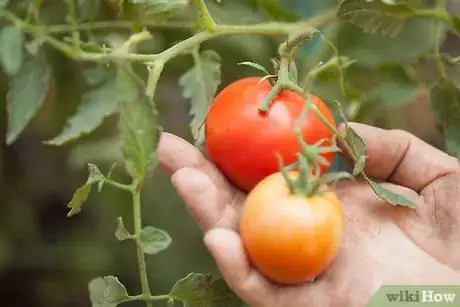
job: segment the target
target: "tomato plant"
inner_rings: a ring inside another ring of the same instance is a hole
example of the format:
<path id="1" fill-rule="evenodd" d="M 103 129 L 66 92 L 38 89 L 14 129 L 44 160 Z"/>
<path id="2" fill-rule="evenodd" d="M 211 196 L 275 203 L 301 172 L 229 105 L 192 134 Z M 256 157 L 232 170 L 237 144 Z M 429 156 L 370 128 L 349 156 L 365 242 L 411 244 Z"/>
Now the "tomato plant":
<path id="1" fill-rule="evenodd" d="M 273 99 L 267 113 L 258 109 L 271 91 L 272 86 L 269 82 L 258 77 L 249 77 L 234 82 L 226 87 L 218 94 L 210 108 L 205 123 L 205 132 L 206 148 L 210 158 L 232 182 L 245 191 L 251 190 L 260 180 L 273 173 L 279 171 L 277 154 L 281 156 L 284 162 L 290 164 L 295 162 L 300 148 L 296 135 L 297 121 L 303 111 L 306 101 L 300 94 L 287 90 L 279 92 Z M 329 146 L 332 142 L 333 132 L 325 126 L 311 110 L 300 127 L 302 137 L 307 144 L 313 145 L 319 142 Z M 322 100 L 310 93 L 310 100 L 331 124 L 336 125 L 330 110 Z M 321 164 L 320 173 L 324 174 L 335 157 L 333 151 L 321 154 L 329 164 Z"/>
<path id="2" fill-rule="evenodd" d="M 257 269 L 264 275 L 278 283 L 287 284 L 300 284 L 311 281 L 328 267 L 336 257 L 340 250 L 345 222 L 341 204 L 334 191 L 326 186 L 322 186 L 322 193 L 312 196 L 305 196 L 292 193 L 282 174 L 278 172 L 265 178 L 249 193 L 243 209 L 240 225 L 240 233 L 249 258 Z M 299 176 L 291 172 L 290 177 Z"/>
<path id="3" fill-rule="evenodd" d="M 347 154 L 354 162 L 353 175 L 367 182 L 378 196 L 392 205 L 414 207 L 412 202 L 385 189 L 364 173 L 367 151 L 364 142 L 349 125 L 348 121 L 375 121 L 380 115 L 395 116 L 391 108 L 410 102 L 416 91 L 429 92 L 429 105 L 444 134 L 446 151 L 460 158 L 460 95 L 458 75 L 459 58 L 448 54 L 441 46 L 446 38 L 460 35 L 460 18 L 446 7 L 446 1 L 323 0 L 326 9 L 306 18 L 286 11 L 309 1 L 181 0 L 75 0 L 57 1 L 1 0 L 0 5 L 0 61 L 6 88 L 6 145 L 13 146 L 49 99 L 46 121 L 57 113 L 73 112 L 59 132 L 48 130 L 43 146 L 68 146 L 70 153 L 81 158 L 77 164 L 89 166 L 88 180 L 70 197 L 68 217 L 78 215 L 95 186 L 98 191 L 109 186 L 129 195 L 132 220 L 131 231 L 120 216 L 116 221 L 115 238 L 134 241 L 138 271 L 139 291 L 128 290 L 117 277 L 110 275 L 92 279 L 88 287 L 92 305 L 113 307 L 123 303 L 142 301 L 151 307 L 153 301 L 164 300 L 171 305 L 178 301 L 187 305 L 222 306 L 235 297 L 221 279 L 211 279 L 209 275 L 193 273 L 178 281 L 169 293 L 156 295 L 148 277 L 147 258 L 169 249 L 172 239 L 166 230 L 144 225 L 141 202 L 141 193 L 158 164 L 157 150 L 164 127 L 160 123 L 165 110 L 176 111 L 175 100 L 163 93 L 174 94 L 179 87 L 190 114 L 190 128 L 197 146 L 204 143 L 211 160 L 239 188 L 249 193 L 240 229 L 250 257 L 262 273 L 282 283 L 301 283 L 313 278 L 330 264 L 338 251 L 343 224 L 341 209 L 330 182 L 345 176 L 328 168 L 336 153 Z M 265 74 L 256 76 L 236 63 L 242 60 Z M 275 59 L 275 72 L 269 74 L 262 64 Z M 342 117 L 344 132 L 338 132 L 333 115 Z M 98 139 L 96 133 L 104 125 L 110 136 Z M 90 146 L 83 141 L 89 134 L 97 139 Z M 108 162 L 106 175 L 95 165 Z M 299 173 L 295 181 L 287 174 L 293 170 Z M 112 217 L 101 209 L 99 219 Z M 66 86 L 73 92 L 64 96 Z M 296 272 L 291 265 L 303 268 Z"/>

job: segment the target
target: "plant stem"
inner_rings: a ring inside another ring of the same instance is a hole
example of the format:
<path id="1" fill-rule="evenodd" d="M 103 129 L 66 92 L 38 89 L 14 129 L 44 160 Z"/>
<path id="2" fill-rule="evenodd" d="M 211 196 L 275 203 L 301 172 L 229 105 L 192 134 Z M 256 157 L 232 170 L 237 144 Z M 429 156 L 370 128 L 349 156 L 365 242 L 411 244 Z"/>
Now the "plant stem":
<path id="1" fill-rule="evenodd" d="M 207 31 L 212 32 L 216 31 L 217 26 L 212 17 L 204 1 L 205 0 L 193 0 L 193 2 L 197 9 L 199 15 L 198 16 L 198 21 L 199 25 Z"/>
<path id="2" fill-rule="evenodd" d="M 142 226 L 141 217 L 142 219 L 141 211 L 141 207 L 140 194 L 141 186 L 140 182 L 137 182 L 134 189 L 132 191 L 133 207 L 134 229 L 134 234 L 136 246 L 138 262 L 139 271 L 141 284 L 142 296 L 147 297 L 151 296 L 146 267 L 145 256 L 140 240 L 140 235 Z M 146 301 L 146 306 L 151 307 L 151 303 L 148 301 Z"/>
<path id="3" fill-rule="evenodd" d="M 131 185 L 128 185 L 117 182 L 110 179 L 105 178 L 103 181 L 105 181 L 103 182 L 112 186 L 125 191 L 132 192 L 132 190 L 133 190 Z"/>
<path id="4" fill-rule="evenodd" d="M 152 301 L 167 300 L 173 298 L 169 295 L 167 294 L 163 295 L 154 295 L 156 296 L 148 295 L 142 295 L 130 296 L 127 301 Z"/>
<path id="5" fill-rule="evenodd" d="M 79 49 L 80 45 L 80 34 L 78 30 L 76 28 L 77 23 L 76 16 L 76 9 L 75 0 L 67 0 L 68 9 L 68 13 L 67 20 L 71 27 L 72 31 L 72 39 L 73 47 L 77 50 Z"/>
<path id="6" fill-rule="evenodd" d="M 281 23 L 275 22 L 246 25 L 216 25 L 215 32 L 201 32 L 157 54 L 108 53 L 76 52 L 70 45 L 66 44 L 51 36 L 48 27 L 30 25 L 10 11 L 0 7 L 0 16 L 10 20 L 15 26 L 32 35 L 41 39 L 71 58 L 75 60 L 100 62 L 114 60 L 125 60 L 141 62 L 153 62 L 159 60 L 165 63 L 172 58 L 180 54 L 185 50 L 189 50 L 205 41 L 219 37 L 238 35 L 287 35 L 296 30 L 308 27 L 318 28 L 326 24 L 334 16 L 335 12 L 331 11 L 311 19 L 295 23 Z M 72 31 L 72 27 L 60 25 L 62 26 L 54 26 L 54 31 L 58 32 L 66 30 Z M 98 25 L 109 26 L 109 22 Z M 91 29 L 90 25 L 84 27 Z M 53 25 L 49 27 L 53 30 Z M 122 26 L 126 26 L 125 22 Z"/>

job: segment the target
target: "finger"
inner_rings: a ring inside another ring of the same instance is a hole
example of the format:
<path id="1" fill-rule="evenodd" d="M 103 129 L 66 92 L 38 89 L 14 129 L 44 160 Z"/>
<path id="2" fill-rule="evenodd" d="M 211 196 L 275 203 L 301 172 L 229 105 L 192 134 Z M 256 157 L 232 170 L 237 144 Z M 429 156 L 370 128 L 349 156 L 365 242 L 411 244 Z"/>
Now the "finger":
<path id="1" fill-rule="evenodd" d="M 430 183 L 439 178 L 448 174 L 459 170 L 459 164 L 457 159 L 435 148 L 411 134 L 405 131 L 399 130 L 386 130 L 358 123 L 350 123 L 350 125 L 363 139 L 366 145 L 368 158 L 367 159 L 364 171 L 370 176 L 378 180 L 387 181 L 404 186 L 419 192 Z"/>
<path id="2" fill-rule="evenodd" d="M 200 171 L 190 168 L 181 168 L 172 175 L 171 180 L 172 184 L 177 191 L 179 195 L 184 201 L 188 210 L 197 221 L 201 228 L 205 231 L 217 226 L 225 228 L 236 228 L 238 215 L 234 207 L 227 205 L 225 199 L 216 186 L 207 175 Z"/>
<path id="3" fill-rule="evenodd" d="M 179 137 L 169 133 L 164 132 L 161 136 L 157 152 L 159 157 L 160 167 L 169 174 L 172 174 L 178 170 L 185 167 L 200 170 L 207 174 L 212 181 L 215 182 L 218 187 L 222 187 L 224 189 L 228 189 L 233 188 L 217 168 L 210 162 L 209 162 L 199 150 L 187 141 Z"/>
<path id="4" fill-rule="evenodd" d="M 271 306 L 275 300 L 275 295 L 276 291 L 273 285 L 260 275 L 256 270 L 252 268 L 246 256 L 242 242 L 239 235 L 235 232 L 227 229 L 215 228 L 206 234 L 204 240 L 206 246 L 214 258 L 223 278 L 234 291 L 241 298 L 250 306 Z"/>

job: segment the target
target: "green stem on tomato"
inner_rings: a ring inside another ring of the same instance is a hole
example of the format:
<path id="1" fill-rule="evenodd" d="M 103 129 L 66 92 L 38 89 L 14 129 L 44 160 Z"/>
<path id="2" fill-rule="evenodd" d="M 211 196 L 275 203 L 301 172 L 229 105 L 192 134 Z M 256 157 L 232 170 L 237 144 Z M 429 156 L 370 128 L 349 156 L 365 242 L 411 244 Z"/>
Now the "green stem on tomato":
<path id="1" fill-rule="evenodd" d="M 145 255 L 143 249 L 141 245 L 140 237 L 142 226 L 142 221 L 140 194 L 141 186 L 142 181 L 138 181 L 134 183 L 134 188 L 132 191 L 133 210 L 134 228 L 134 235 L 136 247 L 141 285 L 142 295 L 146 297 L 150 297 L 151 296 L 148 278 L 146 267 Z M 151 302 L 146 301 L 146 306 L 151 307 Z"/>

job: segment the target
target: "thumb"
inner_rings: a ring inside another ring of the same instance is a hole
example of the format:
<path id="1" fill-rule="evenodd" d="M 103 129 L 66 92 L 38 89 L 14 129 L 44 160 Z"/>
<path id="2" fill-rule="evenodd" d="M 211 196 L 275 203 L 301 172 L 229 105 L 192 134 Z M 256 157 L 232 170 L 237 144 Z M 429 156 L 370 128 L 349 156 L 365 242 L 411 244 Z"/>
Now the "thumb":
<path id="1" fill-rule="evenodd" d="M 432 146 L 408 132 L 401 130 L 387 130 L 363 124 L 355 123 L 350 123 L 350 127 L 362 138 L 367 148 L 367 158 L 364 170 L 369 176 L 379 180 L 386 181 L 406 187 L 419 192 L 426 186 L 435 180 L 450 173 L 456 172 L 460 169 L 458 160 L 451 156 Z M 345 131 L 344 123 L 339 128 L 339 130 Z M 347 153 L 344 158 L 351 160 Z M 346 149 L 342 151 L 346 153 Z"/>

